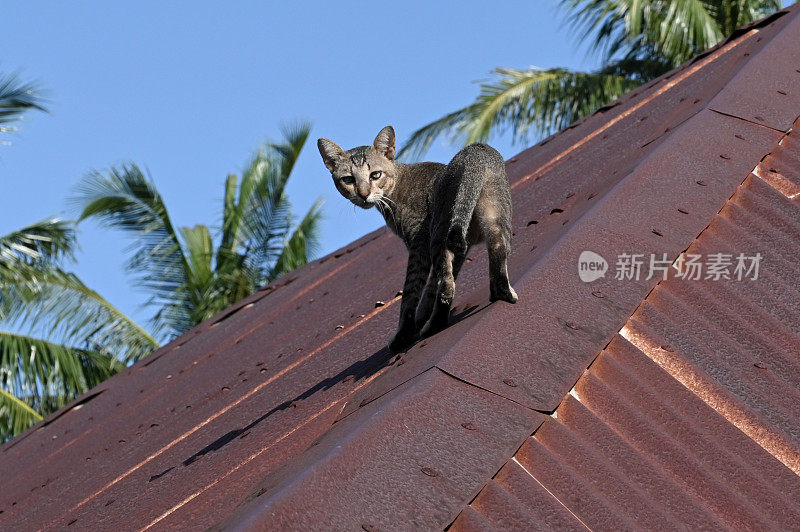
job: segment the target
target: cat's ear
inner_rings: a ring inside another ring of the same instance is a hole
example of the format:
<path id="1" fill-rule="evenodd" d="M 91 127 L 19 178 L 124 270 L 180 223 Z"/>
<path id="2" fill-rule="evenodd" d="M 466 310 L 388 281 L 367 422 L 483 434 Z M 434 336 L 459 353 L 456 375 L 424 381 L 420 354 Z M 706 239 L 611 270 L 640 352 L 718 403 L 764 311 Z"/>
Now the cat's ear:
<path id="1" fill-rule="evenodd" d="M 337 160 L 346 156 L 346 154 L 340 146 L 334 142 L 328 139 L 320 138 L 317 143 L 319 151 L 326 167 L 332 172 L 334 171 Z"/>
<path id="2" fill-rule="evenodd" d="M 390 160 L 393 160 L 395 155 L 395 133 L 392 126 L 386 126 L 377 135 L 373 143 L 373 148 Z"/>

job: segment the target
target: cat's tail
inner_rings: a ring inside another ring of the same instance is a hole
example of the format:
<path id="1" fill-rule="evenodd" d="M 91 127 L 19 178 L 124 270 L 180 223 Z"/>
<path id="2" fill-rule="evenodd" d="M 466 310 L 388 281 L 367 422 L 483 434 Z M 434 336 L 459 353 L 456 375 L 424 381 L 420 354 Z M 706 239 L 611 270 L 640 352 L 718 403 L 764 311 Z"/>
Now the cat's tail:
<path id="1" fill-rule="evenodd" d="M 447 227 L 447 242 L 449 249 L 457 249 L 466 243 L 466 234 L 479 198 L 487 182 L 505 177 L 505 163 L 499 152 L 488 145 L 478 143 L 468 145 L 455 155 L 447 167 L 442 185 L 442 200 L 439 207 L 447 220 L 441 220 Z"/>

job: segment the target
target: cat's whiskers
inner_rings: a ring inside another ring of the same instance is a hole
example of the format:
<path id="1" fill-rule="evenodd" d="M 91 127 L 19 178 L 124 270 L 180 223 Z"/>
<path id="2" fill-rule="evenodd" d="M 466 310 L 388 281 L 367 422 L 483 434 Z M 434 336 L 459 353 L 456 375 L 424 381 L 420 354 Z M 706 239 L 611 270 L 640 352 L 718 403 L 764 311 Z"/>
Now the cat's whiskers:
<path id="1" fill-rule="evenodd" d="M 397 222 L 395 214 L 390 203 L 395 205 L 393 201 L 388 198 L 384 196 L 376 198 L 376 205 L 378 205 L 379 211 L 383 214 L 381 207 L 385 208 L 391 216 L 394 225 L 400 237 L 403 238 L 403 234 L 402 229 Z"/>

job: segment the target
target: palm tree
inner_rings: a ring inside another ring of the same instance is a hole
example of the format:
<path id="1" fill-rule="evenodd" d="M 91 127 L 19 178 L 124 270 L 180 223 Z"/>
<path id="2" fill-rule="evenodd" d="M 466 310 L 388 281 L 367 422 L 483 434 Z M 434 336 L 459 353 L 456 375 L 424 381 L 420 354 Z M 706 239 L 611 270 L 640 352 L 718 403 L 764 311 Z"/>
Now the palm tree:
<path id="1" fill-rule="evenodd" d="M 26 111 L 33 110 L 45 111 L 41 98 L 38 94 L 36 85 L 32 83 L 24 83 L 19 81 L 15 75 L 7 75 L 0 73 L 0 133 L 6 133 L 14 130 L 13 122 L 18 121 Z"/>
<path id="2" fill-rule="evenodd" d="M 0 322 L 5 330 L 0 330 L 0 442 L 20 432 L 125 367 L 127 363 L 137 360 L 160 345 L 154 338 L 98 294 L 90 289 L 76 276 L 63 270 L 60 263 L 71 257 L 75 242 L 75 231 L 71 223 L 50 218 L 0 237 Z"/>
<path id="3" fill-rule="evenodd" d="M 225 183 L 221 224 L 213 228 L 203 224 L 177 229 L 170 218 L 166 206 L 153 181 L 135 164 L 113 167 L 105 172 L 92 172 L 83 179 L 73 200 L 81 212 L 80 220 L 96 219 L 106 226 L 124 231 L 134 238 L 127 268 L 137 279 L 137 283 L 151 294 L 148 303 L 157 309 L 152 325 L 156 332 L 170 336 L 181 334 L 283 274 L 307 262 L 318 244 L 318 227 L 321 219 L 320 200 L 316 202 L 297 224 L 293 225 L 291 207 L 284 188 L 310 131 L 308 123 L 283 130 L 284 142 L 266 144 L 256 152 L 240 179 L 235 175 L 229 175 Z"/>
<path id="4" fill-rule="evenodd" d="M 486 142 L 493 131 L 510 129 L 514 143 L 527 142 L 532 134 L 543 136 L 559 130 L 636 87 L 673 69 L 697 54 L 713 46 L 742 26 L 781 9 L 781 0 L 561 0 L 561 6 L 570 12 L 570 20 L 582 39 L 590 41 L 593 49 L 602 54 L 603 66 L 594 72 L 577 72 L 562 68 L 544 69 L 533 68 L 522 70 L 500 67 L 493 71 L 495 80 L 481 85 L 480 92 L 474 102 L 427 125 L 413 133 L 399 155 L 407 158 L 418 158 L 426 152 L 435 138 L 447 134 L 454 143 Z"/>
<path id="5" fill-rule="evenodd" d="M 307 136 L 308 125 L 286 132 L 287 142 L 267 145 L 255 155 L 238 187 L 236 175 L 227 177 L 220 245 L 212 251 L 210 231 L 204 226 L 181 230 L 178 238 L 157 190 L 134 164 L 104 175 L 96 173 L 86 177 L 79 192 L 84 218 L 96 216 L 116 227 L 121 227 L 141 237 L 129 266 L 142 276 L 160 309 L 154 320 L 163 334 L 150 334 L 64 268 L 64 263 L 72 258 L 76 240 L 74 223 L 50 218 L 0 237 L 0 443 L 14 436 L 161 345 L 155 336 L 180 333 L 284 273 L 307 261 L 316 246 L 320 210 L 318 201 L 298 224 L 292 228 L 290 206 L 283 189 Z M 10 125 L 30 109 L 45 110 L 34 86 L 0 74 L 0 134 L 15 129 Z"/>
<path id="6" fill-rule="evenodd" d="M 64 261 L 71 258 L 75 245 L 75 231 L 72 223 L 50 218 L 0 237 L 0 443 L 26 429 L 47 414 L 59 408 L 123 367 L 125 363 L 143 356 L 159 345 L 153 338 L 72 274 L 63 269 Z M 0 134 L 14 130 L 13 124 L 28 110 L 46 110 L 33 84 L 20 82 L 13 76 L 0 76 Z"/>

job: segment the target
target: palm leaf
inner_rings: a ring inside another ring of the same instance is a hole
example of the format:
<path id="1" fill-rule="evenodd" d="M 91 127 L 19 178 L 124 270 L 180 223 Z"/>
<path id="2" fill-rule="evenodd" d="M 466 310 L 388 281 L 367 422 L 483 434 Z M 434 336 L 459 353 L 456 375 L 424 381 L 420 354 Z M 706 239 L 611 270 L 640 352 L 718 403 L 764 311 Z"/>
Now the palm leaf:
<path id="1" fill-rule="evenodd" d="M 562 69 L 533 69 L 521 70 L 500 68 L 495 70 L 496 80 L 482 85 L 480 94 L 474 103 L 422 128 L 414 133 L 401 151 L 403 157 L 408 153 L 421 154 L 430 144 L 433 137 L 448 131 L 452 139 L 464 144 L 487 141 L 491 132 L 510 128 L 515 142 L 527 141 L 531 134 L 545 135 L 561 129 L 639 85 L 642 81 L 614 73 L 613 70 L 592 73 L 574 72 Z"/>
<path id="2" fill-rule="evenodd" d="M 473 104 L 449 114 L 413 132 L 404 145 L 397 154 L 397 158 L 404 161 L 412 161 L 419 160 L 429 149 L 435 139 L 446 134 L 450 136 L 452 141 L 468 126 L 470 119 L 476 112 L 477 104 Z"/>
<path id="3" fill-rule="evenodd" d="M 149 303 L 160 309 L 152 322 L 158 331 L 165 329 L 176 335 L 192 326 L 186 305 L 181 304 L 188 296 L 183 289 L 187 286 L 189 267 L 163 200 L 150 179 L 146 177 L 134 163 L 119 168 L 111 168 L 104 174 L 92 172 L 82 180 L 72 201 L 81 209 L 80 219 L 97 218 L 102 224 L 128 232 L 135 239 L 131 245 L 132 253 L 127 265 L 128 270 L 136 275 L 141 286 L 152 294 Z"/>
<path id="4" fill-rule="evenodd" d="M 38 333 L 42 336 L 64 344 L 78 345 L 115 356 L 126 363 L 135 362 L 160 346 L 159 342 L 134 321 L 97 293 L 89 288 L 76 275 L 53 268 L 47 271 L 39 271 L 37 277 L 38 285 L 34 290 L 7 290 L 8 308 L 5 317 L 5 321 Z"/>
<path id="5" fill-rule="evenodd" d="M 20 82 L 15 75 L 6 75 L 0 74 L 0 134 L 14 130 L 12 126 L 5 125 L 19 120 L 26 111 L 33 110 L 46 111 L 41 98 L 37 93 L 37 88 L 34 84 Z"/>
<path id="6" fill-rule="evenodd" d="M 0 261 L 21 260 L 51 263 L 60 259 L 72 257 L 76 239 L 74 227 L 71 223 L 54 218 L 40 221 L 16 231 L 0 237 Z"/>
<path id="7" fill-rule="evenodd" d="M 595 49 L 603 52 L 608 63 L 620 52 L 628 56 L 651 57 L 654 53 L 670 62 L 673 67 L 684 62 L 694 55 L 715 45 L 738 26 L 734 26 L 726 33 L 726 28 L 721 23 L 730 11 L 723 8 L 721 4 L 732 4 L 724 1 L 711 2 L 700 0 L 673 0 L 654 2 L 650 0 L 562 0 L 562 7 L 572 11 L 571 21 L 583 40 L 589 40 Z M 737 15 L 737 22 L 741 20 Z"/>
<path id="8" fill-rule="evenodd" d="M 6 392 L 19 398 L 25 398 L 25 403 L 32 409 L 45 415 L 57 409 L 125 367 L 122 363 L 111 356 L 96 351 L 73 348 L 24 335 L 0 330 L 0 388 Z M 17 423 L 25 423 L 23 419 Z"/>
<path id="9" fill-rule="evenodd" d="M 287 179 L 291 173 L 310 134 L 311 126 L 310 122 L 301 122 L 291 125 L 285 125 L 281 127 L 283 142 L 279 143 L 269 143 L 267 148 L 277 153 L 280 159 L 280 175 Z"/>
<path id="10" fill-rule="evenodd" d="M 73 224 L 55 219 L 47 219 L 0 237 L 0 321 L 6 316 L 12 305 L 23 293 L 31 293 L 39 289 L 43 282 L 43 272 L 53 267 L 60 259 L 72 257 L 75 244 L 75 233 Z"/>
<path id="11" fill-rule="evenodd" d="M 778 10 L 782 9 L 782 2 L 778 0 L 713 0 L 703 2 L 706 9 L 715 20 L 720 29 L 724 35 L 728 36 L 735 30 L 745 25 L 762 18 Z"/>
<path id="12" fill-rule="evenodd" d="M 0 443 L 22 432 L 42 419 L 42 415 L 32 408 L 24 401 L 18 398 L 12 394 L 0 388 Z"/>
<path id="13" fill-rule="evenodd" d="M 285 189 L 294 167 L 310 132 L 310 124 L 301 123 L 292 127 L 282 128 L 283 143 L 268 143 L 254 158 L 261 164 L 251 166 L 249 171 L 243 177 L 243 181 L 250 179 L 255 185 L 250 188 L 242 218 L 242 245 L 241 254 L 245 259 L 243 265 L 253 271 L 260 272 L 261 278 L 258 284 L 267 282 L 272 267 L 278 259 L 283 250 L 286 237 L 290 230 L 292 221 L 291 206 L 285 193 Z"/>
<path id="14" fill-rule="evenodd" d="M 229 174 L 225 186 L 224 205 L 222 225 L 222 239 L 217 258 L 220 269 L 225 269 L 227 260 L 235 258 L 241 246 L 257 250 L 260 255 L 258 260 L 267 261 L 276 256 L 281 247 L 273 241 L 287 232 L 290 221 L 289 205 L 284 193 L 287 182 L 310 132 L 310 123 L 301 123 L 282 127 L 283 143 L 268 143 L 255 153 L 242 177 L 237 200 L 236 195 L 237 177 Z"/>
<path id="15" fill-rule="evenodd" d="M 282 251 L 270 273 L 267 280 L 271 281 L 284 274 L 295 269 L 300 266 L 307 263 L 319 247 L 319 228 L 322 218 L 322 200 L 320 197 L 312 206 L 295 229 L 290 237 L 286 240 Z"/>
<path id="16" fill-rule="evenodd" d="M 194 323 L 199 323 L 221 311 L 231 303 L 226 284 L 220 283 L 219 278 L 213 267 L 214 250 L 210 231 L 208 227 L 203 225 L 198 225 L 192 228 L 182 228 L 181 233 L 186 251 L 190 270 L 189 281 L 185 289 L 188 295 L 189 314 Z"/>

